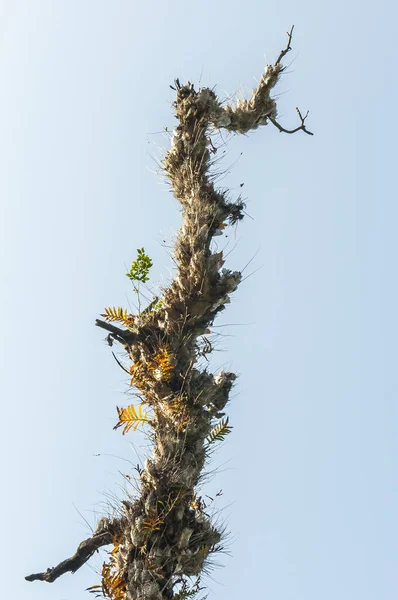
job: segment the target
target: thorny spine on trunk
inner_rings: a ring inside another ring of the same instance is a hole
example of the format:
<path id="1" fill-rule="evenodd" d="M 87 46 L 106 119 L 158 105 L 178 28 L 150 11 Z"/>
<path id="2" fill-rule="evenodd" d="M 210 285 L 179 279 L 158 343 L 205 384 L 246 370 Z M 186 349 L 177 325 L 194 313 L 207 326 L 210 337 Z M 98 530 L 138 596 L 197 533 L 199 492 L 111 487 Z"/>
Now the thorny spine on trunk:
<path id="1" fill-rule="evenodd" d="M 108 342 L 117 341 L 123 345 L 131 360 L 132 385 L 137 387 L 151 413 L 150 421 L 141 411 L 141 419 L 149 423 L 154 450 L 140 474 L 140 494 L 123 500 L 121 516 L 111 519 L 102 518 L 93 535 L 79 545 L 75 555 L 43 573 L 32 574 L 25 579 L 51 582 L 67 571 L 76 572 L 102 545 L 113 544 L 114 548 L 102 572 L 102 584 L 91 589 L 116 600 L 182 600 L 200 592 L 199 578 L 191 587 L 188 580 L 200 577 L 209 555 L 218 550 L 222 535 L 194 494 L 207 458 L 209 440 L 230 430 L 227 418 L 221 421 L 230 391 L 236 378 L 235 374 L 223 371 L 215 376 L 197 367 L 199 336 L 203 336 L 230 299 L 242 279 L 241 272 L 226 269 L 222 252 L 211 252 L 211 241 L 228 224 L 235 224 L 243 218 L 245 205 L 239 197 L 233 202 L 225 191 L 215 188 L 210 171 L 214 147 L 210 139 L 211 131 L 223 129 L 236 133 L 246 133 L 270 122 L 281 131 L 291 133 L 301 130 L 310 135 L 305 124 L 305 118 L 298 109 L 301 125 L 293 130 L 286 130 L 276 120 L 276 104 L 270 93 L 284 69 L 282 60 L 290 48 L 293 27 L 288 34 L 288 43 L 274 64 L 267 66 L 258 86 L 249 100 L 240 101 L 233 105 L 221 103 L 213 90 L 206 88 L 196 90 L 190 82 L 184 85 L 175 80 L 176 100 L 174 104 L 178 124 L 173 133 L 171 148 L 163 160 L 164 171 L 183 210 L 183 220 L 174 249 L 177 272 L 175 278 L 155 307 L 134 316 L 124 311 L 107 319 L 123 321 L 126 329 L 97 319 L 97 325 L 109 331 Z M 120 424 L 127 413 L 119 409 Z M 212 429 L 219 423 L 216 433 Z"/>

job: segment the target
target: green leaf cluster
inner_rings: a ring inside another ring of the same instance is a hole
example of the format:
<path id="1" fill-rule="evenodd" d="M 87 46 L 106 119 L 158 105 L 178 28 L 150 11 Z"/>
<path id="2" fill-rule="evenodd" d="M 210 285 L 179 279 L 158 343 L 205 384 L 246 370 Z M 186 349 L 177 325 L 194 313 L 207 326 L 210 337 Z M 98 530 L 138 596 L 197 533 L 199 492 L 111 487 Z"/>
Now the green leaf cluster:
<path id="1" fill-rule="evenodd" d="M 134 262 L 133 260 L 130 271 L 125 275 L 132 281 L 145 282 L 149 281 L 149 270 L 153 265 L 153 263 L 149 256 L 146 254 L 144 248 L 140 248 L 142 249 L 137 249 L 137 258 Z"/>

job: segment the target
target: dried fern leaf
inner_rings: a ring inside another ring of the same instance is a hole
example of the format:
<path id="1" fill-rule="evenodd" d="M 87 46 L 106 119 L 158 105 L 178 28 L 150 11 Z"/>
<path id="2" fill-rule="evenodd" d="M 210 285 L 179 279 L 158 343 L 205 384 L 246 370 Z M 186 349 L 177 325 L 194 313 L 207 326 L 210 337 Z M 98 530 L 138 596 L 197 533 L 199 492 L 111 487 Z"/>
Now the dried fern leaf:
<path id="1" fill-rule="evenodd" d="M 151 517 L 153 518 L 149 518 L 143 522 L 143 528 L 152 532 L 154 531 L 158 531 L 161 529 L 161 525 L 165 522 L 163 520 L 158 517 Z"/>
<path id="2" fill-rule="evenodd" d="M 108 322 L 120 322 L 128 327 L 132 325 L 134 321 L 133 316 L 129 314 L 128 310 L 121 307 L 105 307 L 105 313 L 100 315 L 105 318 Z"/>
<path id="3" fill-rule="evenodd" d="M 173 369 L 174 368 L 172 362 L 174 358 L 167 348 L 162 348 L 155 356 L 153 360 L 148 364 L 148 370 L 152 372 L 156 379 L 168 381 L 171 377 Z"/>
<path id="4" fill-rule="evenodd" d="M 125 408 L 121 408 L 117 407 L 119 419 L 118 423 L 113 427 L 114 431 L 120 427 L 124 427 L 122 434 L 126 434 L 130 429 L 136 430 L 140 424 L 143 424 L 149 421 L 147 413 L 143 412 L 142 405 L 138 405 L 138 411 L 134 405 L 130 405 Z"/>
<path id="5" fill-rule="evenodd" d="M 114 568 L 114 563 L 104 563 L 102 569 L 102 588 L 103 596 L 111 599 L 112 600 L 125 600 L 127 593 L 127 585 L 125 581 L 115 573 L 112 573 L 112 569 Z"/>

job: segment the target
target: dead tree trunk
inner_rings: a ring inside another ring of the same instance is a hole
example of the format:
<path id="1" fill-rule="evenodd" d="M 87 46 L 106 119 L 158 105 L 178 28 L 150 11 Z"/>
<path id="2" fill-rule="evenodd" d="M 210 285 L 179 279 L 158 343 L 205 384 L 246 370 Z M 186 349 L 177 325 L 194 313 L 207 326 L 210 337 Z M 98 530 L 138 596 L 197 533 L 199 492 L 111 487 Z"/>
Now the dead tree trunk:
<path id="1" fill-rule="evenodd" d="M 196 90 L 192 84 L 175 81 L 176 100 L 174 105 L 178 123 L 172 138 L 171 148 L 164 158 L 164 171 L 183 210 L 183 220 L 174 249 L 177 270 L 175 278 L 155 305 L 135 316 L 120 309 L 108 309 L 105 319 L 123 323 L 125 328 L 121 329 L 103 321 L 96 324 L 107 330 L 110 345 L 115 340 L 123 345 L 131 361 L 131 382 L 141 394 L 141 408 L 118 409 L 120 425 L 127 429 L 146 422 L 153 442 L 153 453 L 140 474 L 140 493 L 123 501 L 119 519 L 103 519 L 91 538 L 82 542 L 74 556 L 46 572 L 30 575 L 25 579 L 52 582 L 67 571 L 74 572 L 84 564 L 100 546 L 113 544 L 113 550 L 102 571 L 102 584 L 90 590 L 118 600 L 181 600 L 192 596 L 201 589 L 197 578 L 192 585 L 191 577 L 199 577 L 209 557 L 220 548 L 222 534 L 211 521 L 195 491 L 202 474 L 211 441 L 221 439 L 230 429 L 224 411 L 236 375 L 223 371 L 215 376 L 197 367 L 199 352 L 197 339 L 207 333 L 218 313 L 222 311 L 242 279 L 241 272 L 225 269 L 222 252 L 212 252 L 212 239 L 228 224 L 235 224 L 244 217 L 244 204 L 241 199 L 231 200 L 228 194 L 214 186 L 211 174 L 212 156 L 215 150 L 210 138 L 212 131 L 222 129 L 237 133 L 246 133 L 270 122 L 282 132 L 291 133 L 300 130 L 310 134 L 299 110 L 300 125 L 289 132 L 277 122 L 276 102 L 270 95 L 283 70 L 282 60 L 290 48 L 292 29 L 287 44 L 273 65 L 267 66 L 258 86 L 249 100 L 232 105 L 220 102 L 213 90 L 206 88 Z"/>

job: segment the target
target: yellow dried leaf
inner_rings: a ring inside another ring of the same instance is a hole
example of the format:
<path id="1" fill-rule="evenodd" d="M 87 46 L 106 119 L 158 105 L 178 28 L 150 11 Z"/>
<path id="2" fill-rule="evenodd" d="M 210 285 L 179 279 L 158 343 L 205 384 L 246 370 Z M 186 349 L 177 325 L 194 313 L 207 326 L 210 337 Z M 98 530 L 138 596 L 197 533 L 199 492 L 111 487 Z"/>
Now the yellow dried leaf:
<path id="1" fill-rule="evenodd" d="M 115 430 L 120 427 L 124 427 L 122 434 L 126 434 L 130 429 L 136 430 L 140 424 L 143 424 L 149 421 L 147 413 L 143 412 L 142 405 L 138 405 L 138 411 L 134 405 L 130 405 L 125 408 L 121 408 L 117 407 L 119 419 L 118 423 L 114 427 Z"/>
<path id="2" fill-rule="evenodd" d="M 100 315 L 110 322 L 115 322 L 115 321 L 123 323 L 127 327 L 134 325 L 134 317 L 129 314 L 128 310 L 121 307 L 106 307 L 104 313 Z"/>

